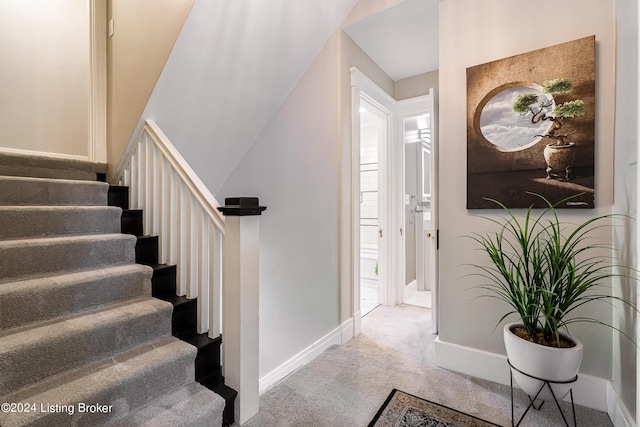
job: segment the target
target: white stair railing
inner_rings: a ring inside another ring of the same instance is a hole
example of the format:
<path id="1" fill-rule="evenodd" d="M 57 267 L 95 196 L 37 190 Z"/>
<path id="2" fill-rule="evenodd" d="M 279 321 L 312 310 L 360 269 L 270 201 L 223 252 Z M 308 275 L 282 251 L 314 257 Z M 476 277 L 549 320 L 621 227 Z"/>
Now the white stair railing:
<path id="1" fill-rule="evenodd" d="M 198 333 L 208 333 L 208 337 L 215 338 L 221 334 L 222 274 L 222 243 L 225 232 L 225 219 L 217 208 L 221 206 L 153 120 L 147 120 L 138 135 L 127 148 L 116 172 L 119 183 L 130 188 L 130 203 L 132 209 L 144 209 L 144 233 L 159 236 L 159 262 L 178 266 L 177 294 L 191 299 L 197 298 Z"/>

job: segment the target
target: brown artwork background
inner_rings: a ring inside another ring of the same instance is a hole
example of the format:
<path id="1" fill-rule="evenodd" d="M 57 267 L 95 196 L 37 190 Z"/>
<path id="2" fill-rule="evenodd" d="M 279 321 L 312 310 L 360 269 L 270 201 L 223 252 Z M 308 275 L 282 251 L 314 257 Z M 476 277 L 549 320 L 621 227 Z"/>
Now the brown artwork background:
<path id="1" fill-rule="evenodd" d="M 497 208 L 495 204 L 483 198 L 497 199 L 511 208 L 543 207 L 542 201 L 526 192 L 542 194 L 554 203 L 567 197 L 580 193 L 585 193 L 558 208 L 594 208 L 595 106 L 595 35 L 584 38 L 472 67 L 467 69 L 467 209 Z M 548 179 L 543 151 L 550 138 L 542 138 L 536 143 L 520 150 L 506 151 L 489 142 L 480 130 L 480 116 L 484 107 L 494 96 L 510 87 L 540 85 L 545 81 L 569 77 L 573 85 L 573 92 L 554 96 L 557 104 L 576 99 L 583 99 L 586 111 L 583 116 L 566 119 L 561 130 L 571 132 L 569 141 L 576 144 L 576 157 L 574 163 L 574 179 Z"/>

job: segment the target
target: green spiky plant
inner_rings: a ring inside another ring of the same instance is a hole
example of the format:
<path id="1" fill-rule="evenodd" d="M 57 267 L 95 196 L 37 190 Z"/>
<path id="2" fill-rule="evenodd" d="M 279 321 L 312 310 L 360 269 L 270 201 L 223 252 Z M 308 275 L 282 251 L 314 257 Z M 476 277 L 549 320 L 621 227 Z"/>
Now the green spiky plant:
<path id="1" fill-rule="evenodd" d="M 611 256 L 601 255 L 605 251 L 612 251 L 611 246 L 590 242 L 590 234 L 597 229 L 611 225 L 606 219 L 615 219 L 624 216 L 611 214 L 592 218 L 578 225 L 570 227 L 560 221 L 556 207 L 579 195 L 572 196 L 553 204 L 541 194 L 529 193 L 543 200 L 546 206 L 540 213 L 534 214 L 531 206 L 522 220 L 518 219 L 512 211 L 499 201 L 489 198 L 507 214 L 500 218 L 482 217 L 500 226 L 498 231 L 473 234 L 469 237 L 479 244 L 479 249 L 485 252 L 491 261 L 490 265 L 471 264 L 481 272 L 472 274 L 482 277 L 486 282 L 477 286 L 488 293 L 481 296 L 495 297 L 509 304 L 512 308 L 498 320 L 496 327 L 506 318 L 514 313 L 519 316 L 528 339 L 544 345 L 560 346 L 560 329 L 568 334 L 567 325 L 582 322 L 598 323 L 616 330 L 633 341 L 627 334 L 612 325 L 590 317 L 574 316 L 574 311 L 585 304 L 601 301 L 618 300 L 638 311 L 634 302 L 609 294 L 597 292 L 614 277 L 630 277 L 631 269 L 618 263 Z"/>

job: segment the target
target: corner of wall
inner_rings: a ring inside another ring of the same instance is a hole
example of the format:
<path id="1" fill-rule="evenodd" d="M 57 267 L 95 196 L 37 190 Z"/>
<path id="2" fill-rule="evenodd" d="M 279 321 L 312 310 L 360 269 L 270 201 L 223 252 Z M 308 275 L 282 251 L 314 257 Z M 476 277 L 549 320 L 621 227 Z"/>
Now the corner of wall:
<path id="1" fill-rule="evenodd" d="M 108 69 L 107 76 L 108 103 L 107 108 L 107 159 L 111 170 L 117 165 L 130 139 L 181 30 L 196 0 L 171 1 L 167 0 L 138 0 L 134 2 L 123 0 L 111 0 L 109 4 L 108 19 L 113 21 L 114 34 L 108 39 L 107 56 Z"/>

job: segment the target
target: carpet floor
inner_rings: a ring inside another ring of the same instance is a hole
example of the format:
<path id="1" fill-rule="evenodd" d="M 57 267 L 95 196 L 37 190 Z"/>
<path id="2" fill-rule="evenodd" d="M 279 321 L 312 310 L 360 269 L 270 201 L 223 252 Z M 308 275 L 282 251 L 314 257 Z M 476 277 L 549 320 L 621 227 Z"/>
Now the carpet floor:
<path id="1" fill-rule="evenodd" d="M 463 375 L 440 368 L 435 365 L 434 336 L 431 332 L 431 314 L 429 309 L 405 305 L 393 307 L 379 306 L 362 319 L 362 334 L 344 345 L 331 347 L 309 364 L 299 369 L 271 388 L 260 397 L 260 413 L 243 425 L 251 427 L 348 427 L 367 426 L 391 391 L 395 388 L 445 406 L 503 426 L 511 425 L 510 387 Z M 522 427 L 546 427 L 564 425 L 555 405 L 546 405 L 540 410 L 530 412 L 522 423 Z M 578 426 L 608 427 L 613 425 L 606 413 L 575 405 Z M 516 416 L 523 413 L 529 402 L 523 392 L 516 392 Z M 567 414 L 571 407 L 565 402 L 562 406 Z"/>

